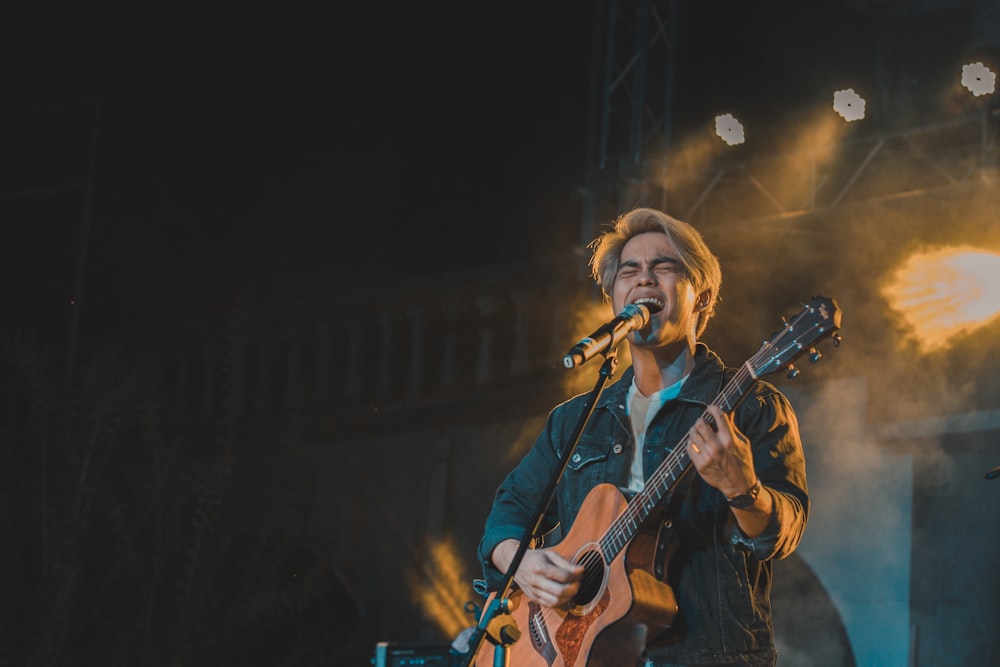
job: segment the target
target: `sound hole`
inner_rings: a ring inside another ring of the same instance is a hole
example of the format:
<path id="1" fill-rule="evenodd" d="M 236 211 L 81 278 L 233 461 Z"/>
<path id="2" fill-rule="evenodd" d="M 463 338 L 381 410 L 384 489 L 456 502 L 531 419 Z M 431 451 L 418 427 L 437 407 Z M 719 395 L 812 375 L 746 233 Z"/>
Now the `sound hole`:
<path id="1" fill-rule="evenodd" d="M 581 607 L 585 607 L 592 603 L 601 593 L 606 579 L 606 570 L 604 558 L 595 544 L 578 554 L 577 563 L 584 566 L 584 573 L 582 574 L 580 588 L 575 598 L 576 604 Z"/>

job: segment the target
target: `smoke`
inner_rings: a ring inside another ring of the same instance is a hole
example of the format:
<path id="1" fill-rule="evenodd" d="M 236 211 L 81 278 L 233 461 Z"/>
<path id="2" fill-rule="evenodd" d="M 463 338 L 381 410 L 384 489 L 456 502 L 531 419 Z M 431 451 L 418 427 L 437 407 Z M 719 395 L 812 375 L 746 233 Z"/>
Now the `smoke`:
<path id="1" fill-rule="evenodd" d="M 810 564 L 842 615 L 854 650 L 863 657 L 907 650 L 910 630 L 911 549 L 923 518 L 915 512 L 912 498 L 926 493 L 928 481 L 913 472 L 915 467 L 934 470 L 934 483 L 949 488 L 959 483 L 953 451 L 944 449 L 942 431 L 922 427 L 935 419 L 998 406 L 1000 387 L 991 370 L 998 367 L 1000 323 L 995 320 L 975 330 L 959 331 L 933 350 L 921 344 L 920 333 L 890 299 L 892 279 L 913 255 L 958 246 L 990 252 L 1000 251 L 1000 227 L 995 218 L 1000 198 L 995 182 L 982 180 L 914 191 L 899 197 L 852 201 L 832 209 L 797 216 L 752 220 L 740 224 L 702 225 L 709 243 L 721 258 L 725 277 L 719 311 L 705 338 L 732 365 L 741 363 L 780 321 L 815 293 L 836 299 L 843 313 L 840 348 L 825 342 L 818 346 L 824 357 L 816 366 L 800 361 L 801 375 L 793 381 L 778 373 L 768 378 L 788 395 L 798 413 L 806 453 L 812 504 L 810 520 L 799 554 Z M 806 615 L 816 599 L 793 593 L 774 604 L 785 615 Z M 871 191 L 905 186 L 886 173 L 886 182 L 866 184 Z M 787 646 L 782 659 L 792 657 L 798 649 Z"/>

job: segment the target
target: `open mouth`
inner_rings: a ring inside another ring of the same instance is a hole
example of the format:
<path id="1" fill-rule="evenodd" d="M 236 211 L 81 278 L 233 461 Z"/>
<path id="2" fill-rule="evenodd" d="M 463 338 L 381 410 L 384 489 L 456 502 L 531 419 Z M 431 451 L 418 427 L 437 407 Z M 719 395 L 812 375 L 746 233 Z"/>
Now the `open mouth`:
<path id="1" fill-rule="evenodd" d="M 665 305 L 663 301 L 653 297 L 644 297 L 631 302 L 634 304 L 646 306 L 651 314 L 657 313 L 663 309 Z"/>

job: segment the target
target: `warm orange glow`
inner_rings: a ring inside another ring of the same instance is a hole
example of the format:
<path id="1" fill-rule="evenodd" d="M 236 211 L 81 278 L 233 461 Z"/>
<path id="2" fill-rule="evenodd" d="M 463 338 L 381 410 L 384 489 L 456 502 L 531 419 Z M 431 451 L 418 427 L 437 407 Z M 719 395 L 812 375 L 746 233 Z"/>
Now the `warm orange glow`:
<path id="1" fill-rule="evenodd" d="M 784 128 L 784 133 L 780 140 L 784 159 L 775 162 L 767 168 L 755 167 L 754 174 L 775 198 L 783 203 L 786 210 L 791 211 L 813 207 L 817 177 L 835 159 L 837 151 L 843 146 L 841 139 L 848 125 L 825 109 L 817 109 L 810 115 L 803 117 L 801 122 L 793 126 L 789 125 Z"/>
<path id="2" fill-rule="evenodd" d="M 664 189 L 676 189 L 689 188 L 702 181 L 712 164 L 724 150 L 728 150 L 722 142 L 712 134 L 706 133 L 693 133 L 679 140 L 671 150 L 669 157 L 663 155 L 657 163 L 662 171 L 656 175 Z"/>
<path id="3" fill-rule="evenodd" d="M 429 561 L 423 569 L 409 571 L 407 577 L 413 601 L 425 617 L 433 621 L 446 637 L 455 637 L 465 628 L 475 624 L 475 620 L 465 613 L 464 606 L 470 597 L 472 578 L 465 573 L 455 547 L 450 539 L 446 538 L 430 545 Z"/>
<path id="4" fill-rule="evenodd" d="M 901 312 L 914 330 L 922 347 L 927 350 L 944 345 L 950 337 L 960 332 L 970 332 L 994 319 L 1000 311 L 1000 254 L 967 246 L 942 249 L 912 256 L 896 274 L 884 292 L 893 307 Z"/>

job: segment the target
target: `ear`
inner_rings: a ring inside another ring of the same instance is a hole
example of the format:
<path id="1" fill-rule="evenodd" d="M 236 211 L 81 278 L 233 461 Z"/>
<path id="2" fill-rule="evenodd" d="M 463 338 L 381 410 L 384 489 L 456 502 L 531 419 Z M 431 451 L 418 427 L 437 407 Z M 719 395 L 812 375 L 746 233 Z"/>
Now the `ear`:
<path id="1" fill-rule="evenodd" d="M 708 306 L 711 300 L 711 293 L 708 291 L 703 291 L 698 297 L 696 304 L 695 310 L 700 311 L 705 310 Z"/>

